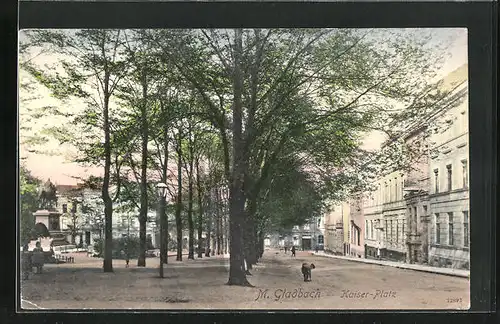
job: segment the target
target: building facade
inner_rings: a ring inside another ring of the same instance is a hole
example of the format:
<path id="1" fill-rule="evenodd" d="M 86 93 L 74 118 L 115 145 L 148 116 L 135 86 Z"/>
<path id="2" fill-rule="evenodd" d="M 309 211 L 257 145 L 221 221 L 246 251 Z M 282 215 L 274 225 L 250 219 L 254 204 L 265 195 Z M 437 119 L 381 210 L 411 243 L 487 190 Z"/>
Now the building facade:
<path id="1" fill-rule="evenodd" d="M 450 75 L 445 86 L 452 87 L 458 96 L 465 95 L 465 100 L 459 105 L 441 113 L 435 117 L 437 126 L 433 130 L 431 137 L 429 172 L 431 179 L 431 185 L 429 199 L 431 214 L 430 225 L 429 264 L 437 266 L 459 268 L 469 268 L 470 256 L 469 252 L 470 238 L 469 228 L 470 224 L 469 201 L 469 171 L 468 154 L 469 150 L 468 141 L 468 119 L 467 80 L 467 66 L 464 66 Z"/>
<path id="2" fill-rule="evenodd" d="M 411 167 L 407 172 L 404 181 L 404 195 L 406 206 L 406 263 L 413 263 L 428 264 L 428 239 L 429 207 L 429 175 L 428 171 L 429 159 L 429 140 L 426 126 L 418 126 L 405 135 L 405 143 L 412 148 L 413 154 Z"/>
<path id="3" fill-rule="evenodd" d="M 434 266 L 460 268 L 469 268 L 469 226 L 470 222 L 468 180 L 469 169 L 468 164 L 468 112 L 467 89 L 467 64 L 446 76 L 441 85 L 444 90 L 453 89 L 452 96 L 457 98 L 459 104 L 443 108 L 430 117 L 426 121 L 409 129 L 403 136 L 404 145 L 411 148 L 411 166 L 404 170 L 397 170 L 384 175 L 374 183 L 376 190 L 366 193 L 363 208 L 365 230 L 365 249 L 367 257 L 375 257 L 412 263 L 428 264 Z"/>
<path id="4" fill-rule="evenodd" d="M 324 247 L 326 252 L 339 255 L 346 255 L 348 248 L 348 234 L 345 233 L 344 228 L 344 224 L 349 224 L 349 218 L 350 204 L 343 202 L 345 203 L 331 204 L 324 216 L 324 226 L 325 230 L 324 239 L 325 240 Z M 346 227 L 348 230 L 349 226 Z"/>
<path id="5" fill-rule="evenodd" d="M 96 240 L 104 238 L 104 209 L 100 191 L 73 185 L 56 185 L 58 201 L 57 199 L 56 209 L 61 214 L 60 221 L 60 230 L 65 233 L 67 242 L 79 246 L 90 246 L 94 244 Z M 140 226 L 138 218 L 139 213 L 138 209 L 129 211 L 123 211 L 120 204 L 115 203 L 113 207 L 112 224 L 112 234 L 114 238 L 139 236 L 139 232 Z M 146 239 L 149 245 L 153 247 L 159 246 L 159 242 L 156 234 L 159 230 L 156 225 L 156 211 L 150 211 L 147 216 L 148 220 L 146 226 Z"/>
<path id="6" fill-rule="evenodd" d="M 378 257 L 391 260 L 401 260 L 406 258 L 406 251 L 405 234 L 407 229 L 406 222 L 406 206 L 403 189 L 404 183 L 404 174 L 400 171 L 396 171 L 385 174 L 375 185 L 376 190 L 368 194 L 363 204 L 364 210 L 364 222 L 367 227 L 365 234 L 365 241 L 366 257 Z"/>
<path id="7" fill-rule="evenodd" d="M 349 204 L 350 208 L 349 219 L 349 253 L 348 255 L 360 258 L 365 258 L 364 236 L 365 238 L 365 224 L 363 212 L 363 195 L 364 194 L 360 193 L 351 198 Z"/>

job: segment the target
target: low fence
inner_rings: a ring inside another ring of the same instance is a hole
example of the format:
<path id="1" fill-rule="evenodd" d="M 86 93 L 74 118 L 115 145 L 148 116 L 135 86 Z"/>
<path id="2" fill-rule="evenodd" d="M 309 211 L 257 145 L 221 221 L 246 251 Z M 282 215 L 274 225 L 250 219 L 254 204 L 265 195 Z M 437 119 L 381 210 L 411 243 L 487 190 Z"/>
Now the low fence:
<path id="1" fill-rule="evenodd" d="M 86 252 L 89 250 L 86 248 L 77 248 L 77 246 L 75 245 L 63 245 L 59 246 L 54 246 L 53 249 L 54 253 L 69 253 L 82 252 Z"/>

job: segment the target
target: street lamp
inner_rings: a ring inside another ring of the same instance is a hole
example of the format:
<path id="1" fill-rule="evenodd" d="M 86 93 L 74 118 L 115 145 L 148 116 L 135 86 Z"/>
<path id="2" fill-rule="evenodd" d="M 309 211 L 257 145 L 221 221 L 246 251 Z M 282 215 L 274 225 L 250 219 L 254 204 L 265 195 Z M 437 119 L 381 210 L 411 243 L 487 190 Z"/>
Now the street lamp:
<path id="1" fill-rule="evenodd" d="M 160 218 L 160 278 L 164 278 L 164 263 L 165 257 L 169 257 L 164 255 L 165 251 L 164 232 L 166 228 L 164 213 L 165 214 L 166 199 L 167 191 L 167 185 L 164 183 L 158 183 L 157 186 L 158 192 L 160 196 L 159 212 Z"/>

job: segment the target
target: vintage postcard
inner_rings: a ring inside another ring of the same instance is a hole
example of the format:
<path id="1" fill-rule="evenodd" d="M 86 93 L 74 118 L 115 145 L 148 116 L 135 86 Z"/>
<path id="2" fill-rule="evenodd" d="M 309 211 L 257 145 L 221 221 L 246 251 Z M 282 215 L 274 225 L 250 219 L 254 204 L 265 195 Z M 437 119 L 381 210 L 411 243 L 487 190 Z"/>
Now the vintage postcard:
<path id="1" fill-rule="evenodd" d="M 260 309 L 371 310 L 470 309 L 470 226 L 475 220 L 469 209 L 469 132 L 467 28 L 360 29 L 349 28 L 279 29 L 36 29 L 19 31 L 19 132 L 20 153 L 19 276 L 22 309 L 165 309 Z"/>

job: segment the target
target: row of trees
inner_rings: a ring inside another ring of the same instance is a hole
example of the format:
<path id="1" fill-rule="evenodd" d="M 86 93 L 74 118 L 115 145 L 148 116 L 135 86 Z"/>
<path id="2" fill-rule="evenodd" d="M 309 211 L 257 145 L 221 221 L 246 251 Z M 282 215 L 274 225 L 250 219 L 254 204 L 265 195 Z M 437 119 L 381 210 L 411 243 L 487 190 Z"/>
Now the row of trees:
<path id="1" fill-rule="evenodd" d="M 74 161 L 102 168 L 102 178 L 93 178 L 91 182 L 101 190 L 105 217 L 105 236 L 104 271 L 111 271 L 111 227 L 114 202 L 129 204 L 139 209 L 141 253 L 137 265 L 145 265 L 145 255 L 147 211 L 157 207 L 156 182 L 167 182 L 175 210 L 178 241 L 182 239 L 181 213 L 186 210 L 189 233 L 189 258 L 194 258 L 194 236 L 197 228 L 199 243 L 203 229 L 211 233 L 213 215 L 226 211 L 229 215 L 230 269 L 228 285 L 248 285 L 245 259 L 249 269 L 259 260 L 265 233 L 301 224 L 322 213 L 326 202 L 343 199 L 347 193 L 359 191 L 387 166 L 404 162 L 402 150 L 394 149 L 390 157 L 362 149 L 363 136 L 374 130 L 385 133 L 390 141 L 420 118 L 449 104 L 449 94 L 438 90 L 437 85 L 431 82 L 442 62 L 444 49 L 428 48 L 428 38 L 407 30 L 287 29 L 177 30 L 91 30 L 29 31 L 21 47 L 21 67 L 50 91 L 54 97 L 69 105 L 76 98 L 87 105 L 80 111 L 63 111 L 64 105 L 43 108 L 46 114 L 64 116 L 70 123 L 44 130 L 45 135 L 75 146 L 79 152 Z M 43 50 L 57 58 L 57 69 L 44 66 L 29 58 Z M 44 142 L 37 135 L 30 143 Z M 228 193 L 226 200 L 220 198 L 225 188 Z"/>

